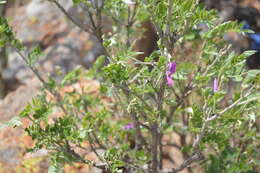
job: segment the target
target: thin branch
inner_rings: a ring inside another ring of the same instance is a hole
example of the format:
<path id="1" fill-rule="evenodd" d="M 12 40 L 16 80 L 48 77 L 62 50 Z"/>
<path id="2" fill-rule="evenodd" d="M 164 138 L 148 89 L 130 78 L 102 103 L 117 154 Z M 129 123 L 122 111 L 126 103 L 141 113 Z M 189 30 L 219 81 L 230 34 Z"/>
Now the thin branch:
<path id="1" fill-rule="evenodd" d="M 107 150 L 107 147 L 102 143 L 100 141 L 95 133 L 96 132 L 92 132 L 93 138 L 94 136 L 95 141 L 99 146 L 100 147 L 105 150 Z"/>
<path id="2" fill-rule="evenodd" d="M 65 114 L 68 114 L 68 112 L 65 108 L 61 103 L 61 98 L 60 94 L 56 91 L 54 90 L 49 88 L 47 83 L 41 76 L 37 69 L 33 68 L 30 64 L 29 66 L 28 63 L 27 59 L 18 49 L 14 47 L 16 51 L 23 60 L 28 66 L 30 69 L 36 76 L 45 87 L 46 85 L 46 88 L 49 92 L 55 96 L 57 100 L 57 104 L 62 110 Z"/>
<path id="3" fill-rule="evenodd" d="M 200 144 L 200 143 L 206 132 L 206 129 L 209 122 L 206 120 L 203 124 L 201 128 L 200 132 L 197 136 L 194 142 L 193 143 L 192 147 L 196 150 L 197 150 Z"/>
<path id="4" fill-rule="evenodd" d="M 134 92 L 132 91 L 127 87 L 125 87 L 117 85 L 116 87 L 117 87 L 123 90 L 124 91 L 129 92 L 127 93 L 132 94 L 141 100 L 144 105 L 148 108 L 148 110 L 152 112 L 153 108 L 152 107 L 147 104 L 149 103 L 145 103 L 147 102 L 140 96 Z"/>
<path id="5" fill-rule="evenodd" d="M 145 123 L 139 122 L 139 126 L 140 125 L 148 130 L 152 130 L 151 129 L 148 125 L 143 124 Z"/>
<path id="6" fill-rule="evenodd" d="M 155 29 L 157 32 L 160 38 L 163 39 L 164 37 L 164 33 L 162 29 L 160 28 L 158 23 L 156 23 L 154 19 L 156 18 L 151 14 L 152 16 L 152 21 L 153 25 L 155 28 Z"/>
<path id="7" fill-rule="evenodd" d="M 240 105 L 244 103 L 246 103 L 249 101 L 247 100 L 242 102 L 243 99 L 251 94 L 251 92 L 254 87 L 252 86 L 248 91 L 243 97 L 241 97 L 232 104 L 227 107 L 221 111 L 219 113 L 215 114 L 206 120 L 209 122 L 212 121 L 216 119 L 222 115 L 226 112 L 230 110 L 235 107 L 235 106 Z M 253 98 L 255 99 L 249 100 L 252 101 L 258 98 Z"/>
<path id="8" fill-rule="evenodd" d="M 78 154 L 75 151 L 68 147 L 64 148 L 64 147 L 56 150 L 59 150 L 57 151 L 63 152 L 69 154 L 75 158 L 79 160 L 79 162 L 81 162 L 91 166 L 94 167 L 98 168 L 102 170 L 106 170 L 106 165 L 104 164 L 98 164 L 90 160 L 84 159 Z"/>
<path id="9" fill-rule="evenodd" d="M 132 119 L 133 120 L 137 135 L 136 136 L 138 140 L 135 141 L 138 143 L 141 147 L 142 145 L 146 146 L 148 150 L 150 150 L 148 146 L 148 143 L 147 142 L 143 136 L 141 131 L 140 126 L 141 125 L 148 128 L 149 129 L 150 129 L 149 127 L 143 124 L 139 121 L 137 116 L 136 113 L 132 112 L 131 111 L 130 115 Z M 127 86 L 125 89 L 126 90 L 123 90 L 127 98 L 129 98 L 130 90 L 130 88 L 129 90 Z M 139 143 L 136 141 L 140 141 L 140 143 Z M 138 145 L 137 149 L 139 147 Z"/>
<path id="10" fill-rule="evenodd" d="M 167 12 L 166 26 L 165 31 L 165 38 L 164 38 L 166 43 L 165 44 L 167 47 L 169 53 L 172 53 L 173 46 L 172 46 L 173 44 L 171 40 L 171 34 L 172 36 L 170 29 L 172 17 L 172 16 L 173 0 L 168 0 L 168 7 L 169 5 Z"/>
<path id="11" fill-rule="evenodd" d="M 179 99 L 176 105 L 171 107 L 171 112 L 170 112 L 168 117 L 167 118 L 167 122 L 170 123 L 171 123 L 174 113 L 177 109 L 177 108 L 183 104 L 185 99 L 191 94 L 193 89 L 197 87 L 197 85 L 193 83 L 192 83 L 188 85 L 185 89 L 182 96 L 181 95 L 180 101 Z"/>
<path id="12" fill-rule="evenodd" d="M 250 102 L 258 100 L 259 102 L 260 98 L 260 97 L 255 97 L 250 99 L 249 99 L 245 101 L 239 103 L 236 105 L 244 105 Z"/>
<path id="13" fill-rule="evenodd" d="M 100 161 L 104 162 L 104 160 L 97 151 L 96 149 L 93 145 L 93 141 L 91 136 L 89 136 L 89 142 L 91 150 L 93 151 Z"/>
<path id="14" fill-rule="evenodd" d="M 159 24 L 155 22 L 156 16 L 155 18 L 154 13 L 155 12 L 151 11 L 151 9 L 146 9 L 150 11 L 149 12 L 151 16 L 151 21 L 153 24 L 160 38 L 163 39 L 164 38 L 164 34 L 163 30 L 159 27 Z M 148 4 L 150 3 L 146 0 L 144 1 L 146 2 L 144 3 Z M 154 5 L 156 5 L 155 3 Z"/>
<path id="15" fill-rule="evenodd" d="M 149 150 L 147 141 L 145 139 L 142 134 L 140 127 L 140 124 L 138 119 L 135 113 L 132 113 L 130 114 L 134 122 L 135 128 L 137 133 L 136 136 L 138 140 L 139 142 L 140 140 L 140 144 L 139 145 L 142 146 L 143 146 L 143 145 L 147 147 L 148 151 Z M 136 147 L 138 148 L 140 146 Z"/>
<path id="16" fill-rule="evenodd" d="M 27 64 L 29 64 L 26 57 L 24 57 L 26 56 L 22 54 L 19 50 L 15 48 L 15 49 L 18 54 L 22 59 L 25 63 L 25 65 L 26 63 L 31 70 L 41 82 L 45 85 L 47 85 L 47 83 L 40 75 L 37 70 L 38 69 L 36 69 L 29 65 Z"/>
<path id="17" fill-rule="evenodd" d="M 106 59 L 105 65 L 109 63 L 108 61 L 110 56 L 106 48 L 104 47 L 103 42 L 101 31 L 101 24 L 98 24 L 97 27 L 94 21 L 90 16 L 90 20 L 93 20 L 93 21 L 91 21 L 92 26 L 94 30 L 92 31 L 87 28 L 84 26 L 78 21 L 71 16 L 57 0 L 53 0 L 52 2 L 60 9 L 69 20 L 81 29 L 86 32 L 92 34 L 97 38 L 101 45 L 103 50 L 104 55 L 108 57 L 108 59 Z M 101 19 L 101 14 L 98 14 L 98 21 L 100 21 L 101 23 L 102 17 Z M 99 9 L 99 13 L 100 11 L 102 9 Z M 91 14 L 90 12 L 89 14 Z"/>
<path id="18" fill-rule="evenodd" d="M 166 26 L 165 33 L 168 37 L 170 34 L 170 28 L 171 24 L 172 14 L 173 1 L 172 0 L 168 0 L 168 6 L 169 6 L 167 10 L 167 15 Z"/>
<path id="19" fill-rule="evenodd" d="M 205 70 L 202 75 L 203 76 L 207 75 L 207 74 L 212 67 L 214 67 L 214 66 L 222 56 L 226 53 L 226 49 L 228 49 L 228 46 L 225 46 L 224 48 L 220 50 L 219 54 L 214 58 L 213 62 L 210 63 Z"/>
<path id="20" fill-rule="evenodd" d="M 182 147 L 175 143 L 165 143 L 167 144 L 163 144 L 163 146 L 169 146 L 174 147 L 180 150 L 182 149 Z"/>
<path id="21" fill-rule="evenodd" d="M 128 49 L 130 46 L 130 30 L 132 23 L 132 21 L 130 21 L 131 15 L 131 10 L 129 6 L 128 5 L 128 7 L 127 11 L 128 11 L 127 15 L 128 13 L 127 18 L 127 26 L 126 24 L 127 35 L 126 44 Z"/>
<path id="22" fill-rule="evenodd" d="M 210 122 L 214 120 L 223 114 L 237 105 L 242 101 L 244 97 L 246 97 L 251 94 L 250 93 L 253 87 L 251 87 L 245 95 L 245 96 L 240 98 L 234 102 L 234 103 L 227 107 L 223 110 L 217 114 L 209 118 L 211 110 L 210 112 L 210 110 L 205 114 L 207 114 L 206 119 L 203 124 L 201 129 L 199 135 L 197 135 L 196 139 L 193 144 L 193 148 L 196 150 L 198 150 L 199 145 L 202 139 L 206 133 L 207 127 L 209 123 Z M 173 169 L 173 172 L 170 173 L 176 173 L 180 171 L 188 166 L 193 162 L 199 159 L 200 159 L 200 155 L 198 151 L 197 156 L 196 154 L 191 157 L 183 162 L 177 169 Z"/>
<path id="23" fill-rule="evenodd" d="M 64 8 L 57 0 L 53 0 L 52 2 L 59 8 L 70 21 L 84 31 L 90 33 L 90 30 L 86 28 L 78 21 L 71 16 Z"/>
<path id="24" fill-rule="evenodd" d="M 155 63 L 153 62 L 147 62 L 137 61 L 139 62 L 134 62 L 134 64 L 139 65 L 139 64 L 152 66 L 153 68 L 155 65 Z"/>
<path id="25" fill-rule="evenodd" d="M 177 93 L 175 89 L 176 88 L 172 88 L 172 90 L 177 100 L 180 100 L 181 99 L 179 95 Z"/>
<path id="26" fill-rule="evenodd" d="M 106 11 L 107 16 L 110 16 L 112 19 L 117 25 L 118 26 L 126 26 L 126 24 L 121 21 L 114 16 L 110 11 Z"/>
<path id="27" fill-rule="evenodd" d="M 241 97 L 232 104 L 213 116 L 209 117 L 211 112 L 210 109 L 208 112 L 207 110 L 206 116 L 207 114 L 206 119 L 203 124 L 201 129 L 199 135 L 197 135 L 196 139 L 193 144 L 193 148 L 196 150 L 198 150 L 199 145 L 202 139 L 206 133 L 207 127 L 210 122 L 216 119 L 222 115 L 226 112 L 238 105 L 240 104 L 243 99 L 243 98 L 249 96 L 253 88 L 253 85 L 247 92 L 244 96 L 244 97 Z"/>
<path id="28" fill-rule="evenodd" d="M 173 168 L 171 172 L 168 173 L 177 173 L 181 171 L 186 168 L 194 162 L 200 160 L 202 157 L 201 153 L 198 152 L 198 153 L 193 154 L 190 158 L 186 159 L 179 167 L 175 168 Z"/>

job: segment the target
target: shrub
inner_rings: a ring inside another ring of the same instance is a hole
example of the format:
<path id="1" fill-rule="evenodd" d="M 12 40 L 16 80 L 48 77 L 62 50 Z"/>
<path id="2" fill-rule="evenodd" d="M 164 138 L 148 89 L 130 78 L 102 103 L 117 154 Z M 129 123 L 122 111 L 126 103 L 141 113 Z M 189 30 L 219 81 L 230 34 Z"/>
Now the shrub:
<path id="1" fill-rule="evenodd" d="M 224 34 L 231 31 L 236 32 L 241 32 L 241 25 L 231 21 L 220 23 L 214 11 L 208 11 L 196 0 L 167 0 L 155 1 L 151 0 L 137 1 L 110 0 L 100 1 L 73 0 L 74 4 L 82 7 L 92 22 L 92 27 L 87 29 L 68 14 L 57 0 L 49 0 L 55 5 L 75 24 L 82 29 L 93 34 L 103 46 L 104 53 L 88 71 L 78 68 L 66 75 L 61 82 L 55 82 L 51 77 L 47 80 L 39 74 L 33 64 L 41 52 L 36 48 L 28 54 L 24 53 L 26 48 L 16 39 L 5 18 L 1 18 L 0 23 L 1 45 L 10 44 L 18 52 L 32 70 L 43 83 L 43 91 L 21 112 L 20 117 L 28 118 L 32 123 L 25 130 L 35 142 L 35 146 L 28 151 L 36 151 L 43 148 L 51 151 L 52 165 L 48 171 L 55 172 L 62 170 L 62 164 L 80 162 L 110 172 L 164 172 L 175 173 L 187 168 L 190 173 L 193 167 L 200 167 L 204 172 L 219 173 L 256 172 L 260 157 L 257 151 L 259 147 L 259 126 L 257 122 L 259 105 L 259 70 L 247 70 L 244 64 L 246 57 L 255 52 L 247 51 L 239 55 L 233 52 L 231 47 L 223 38 Z M 135 58 L 140 52 L 136 52 L 132 49 L 136 40 L 138 27 L 147 20 L 151 21 L 155 27 L 159 37 L 158 48 L 142 61 Z M 61 93 L 61 88 L 72 87 L 78 83 L 90 79 L 100 79 L 99 93 L 95 95 L 91 94 L 84 89 L 78 90 L 74 88 L 69 92 Z M 167 171 L 165 166 L 166 154 L 176 160 L 174 153 L 167 153 L 169 147 L 176 148 L 181 151 L 184 160 L 180 165 L 170 164 L 171 169 Z M 104 14 L 113 20 L 113 33 L 102 33 L 102 20 Z M 99 162 L 88 160 L 79 150 L 95 152 Z M 180 143 L 172 140 L 165 140 L 174 133 L 180 137 Z M 61 116 L 55 118 L 51 116 L 57 109 L 63 112 Z M 207 30 L 201 31 L 200 25 L 206 26 Z M 52 99 L 46 97 L 46 93 L 51 93 Z M 234 88 L 233 82 L 237 83 Z"/>

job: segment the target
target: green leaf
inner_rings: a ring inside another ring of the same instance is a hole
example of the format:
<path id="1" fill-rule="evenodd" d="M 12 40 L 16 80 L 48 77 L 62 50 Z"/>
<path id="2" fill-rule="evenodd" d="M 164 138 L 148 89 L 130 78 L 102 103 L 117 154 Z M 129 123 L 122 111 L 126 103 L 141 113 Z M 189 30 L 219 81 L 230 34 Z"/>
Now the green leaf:
<path id="1" fill-rule="evenodd" d="M 238 26 L 240 26 L 236 23 L 238 22 L 234 22 L 228 21 L 214 27 L 204 34 L 203 33 L 203 38 L 210 39 L 222 36 L 226 33 L 229 32 L 239 32 L 241 31 Z"/>
<path id="2" fill-rule="evenodd" d="M 95 69 L 97 71 L 101 69 L 102 66 L 103 68 L 105 61 L 106 57 L 104 56 L 100 56 L 100 58 L 99 56 L 93 65 L 93 69 Z"/>
<path id="3" fill-rule="evenodd" d="M 22 125 L 21 118 L 19 117 L 15 117 L 13 118 L 9 121 L 2 124 L 0 124 L 0 130 L 7 127 L 17 127 L 21 125 Z"/>
<path id="4" fill-rule="evenodd" d="M 249 70 L 248 73 L 248 77 L 253 78 L 260 74 L 260 70 Z"/>
<path id="5" fill-rule="evenodd" d="M 29 115 L 33 109 L 31 104 L 27 104 L 23 111 L 18 115 L 23 118 L 29 116 Z"/>
<path id="6" fill-rule="evenodd" d="M 35 46 L 37 47 L 34 47 L 32 51 L 30 51 L 30 53 L 28 55 L 28 64 L 31 68 L 42 54 L 43 56 L 43 54 L 39 46 Z"/>
<path id="7" fill-rule="evenodd" d="M 78 78 L 80 74 L 80 73 L 82 70 L 80 66 L 76 67 L 73 71 L 70 72 L 66 75 L 65 76 L 62 81 L 61 84 L 62 85 L 71 84 L 69 83 L 75 82 Z"/>

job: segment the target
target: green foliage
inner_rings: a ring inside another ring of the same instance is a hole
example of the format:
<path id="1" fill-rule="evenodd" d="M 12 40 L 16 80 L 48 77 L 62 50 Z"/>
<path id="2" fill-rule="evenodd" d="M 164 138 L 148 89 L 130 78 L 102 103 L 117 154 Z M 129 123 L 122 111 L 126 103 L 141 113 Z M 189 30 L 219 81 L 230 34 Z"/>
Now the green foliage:
<path id="1" fill-rule="evenodd" d="M 23 46 L 21 42 L 17 39 L 15 37 L 14 33 L 13 33 L 11 28 L 8 24 L 8 23 L 7 19 L 6 19 L 2 17 L 0 17 L 0 47 L 2 47 L 6 45 L 6 44 L 10 44 L 16 48 L 16 49 L 21 50 L 23 49 Z"/>
<path id="2" fill-rule="evenodd" d="M 28 58 L 28 65 L 32 67 L 34 66 L 36 61 L 37 61 L 40 56 L 42 56 L 42 53 L 40 47 L 36 46 L 38 47 L 33 48 L 33 51 L 32 49 L 30 53 L 29 51 Z"/>
<path id="3" fill-rule="evenodd" d="M 240 173 L 244 172 L 249 173 L 253 173 L 256 171 L 252 171 L 251 172 L 252 168 L 248 162 L 249 160 L 245 159 L 248 157 L 244 157 L 242 153 L 240 154 L 239 155 L 240 151 L 235 151 L 238 149 L 234 148 L 227 147 L 222 151 L 221 152 L 219 157 L 214 157 L 216 156 L 212 155 L 209 157 L 211 161 L 211 165 L 207 168 L 206 167 L 206 172 L 211 173 L 222 173 L 226 172 L 235 173 Z M 233 161 L 236 160 L 236 162 Z"/>
<path id="4" fill-rule="evenodd" d="M 203 155 L 204 160 L 196 163 L 207 172 L 219 173 L 254 172 L 260 159 L 257 150 L 259 146 L 259 127 L 257 123 L 259 119 L 259 70 L 247 70 L 244 66 L 245 59 L 254 52 L 247 51 L 239 55 L 232 52 L 230 46 L 223 40 L 223 36 L 230 31 L 242 32 L 239 25 L 235 22 L 218 23 L 215 11 L 208 11 L 196 0 L 148 1 L 136 1 L 136 5 L 126 1 L 108 0 L 100 5 L 84 0 L 73 0 L 74 5 L 84 5 L 89 9 L 88 14 L 97 19 L 105 14 L 113 19 L 114 32 L 100 37 L 100 31 L 97 25 L 93 25 L 91 30 L 100 41 L 106 53 L 97 60 L 92 69 L 86 71 L 81 68 L 77 68 L 66 75 L 59 84 L 50 77 L 48 81 L 44 81 L 43 92 L 31 101 L 20 114 L 20 118 L 27 118 L 32 122 L 25 130 L 35 142 L 35 146 L 28 151 L 36 151 L 42 148 L 52 151 L 51 156 L 53 165 L 49 168 L 49 172 L 59 172 L 65 163 L 72 164 L 76 162 L 89 165 L 113 172 L 157 172 L 161 167 L 163 145 L 170 146 L 176 146 L 169 141 L 165 141 L 162 137 L 168 137 L 173 133 L 182 137 L 181 146 L 177 146 L 186 160 L 182 163 L 190 165 L 189 159 L 194 158 L 198 152 Z M 149 19 L 155 25 L 160 37 L 158 44 L 159 49 L 154 52 L 142 62 L 134 58 L 139 54 L 132 50 L 136 38 L 139 24 Z M 12 44 L 20 53 L 23 47 L 15 37 L 5 18 L 0 18 L 0 25 L 1 45 Z M 83 81 L 89 81 L 93 79 L 100 79 L 100 86 L 96 88 L 96 94 L 90 93 L 82 88 L 78 89 L 76 85 Z M 36 60 L 41 54 L 40 48 L 35 48 L 28 55 L 28 65 L 37 74 L 33 66 Z M 174 82 L 173 86 L 167 85 L 167 78 L 166 73 L 170 71 L 168 65 L 171 61 L 177 63 L 177 71 L 171 76 Z M 78 152 L 79 148 L 85 151 L 92 151 L 103 165 L 101 166 L 85 157 L 82 153 Z M 199 24 L 207 25 L 207 31 L 201 32 Z M 60 93 L 66 87 L 73 88 L 69 92 Z M 240 82 L 234 88 L 230 85 L 233 81 Z M 106 59 L 111 60 L 108 65 L 102 67 Z M 46 97 L 46 93 L 51 93 L 51 99 Z M 10 124 L 20 125 L 16 120 Z M 213 87 L 214 78 L 218 83 Z M 88 142 L 88 149 L 84 146 Z M 232 90 L 226 88 L 231 86 Z M 199 158 L 192 161 L 199 161 Z"/>

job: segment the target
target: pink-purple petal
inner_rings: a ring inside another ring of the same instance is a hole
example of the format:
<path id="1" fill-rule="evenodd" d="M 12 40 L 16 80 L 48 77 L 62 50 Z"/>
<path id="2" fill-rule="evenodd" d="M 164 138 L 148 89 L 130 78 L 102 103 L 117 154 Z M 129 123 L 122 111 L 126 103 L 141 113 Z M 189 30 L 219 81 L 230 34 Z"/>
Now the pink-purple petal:
<path id="1" fill-rule="evenodd" d="M 170 87 L 172 87 L 174 83 L 172 78 L 170 77 L 172 76 L 167 76 L 167 85 Z"/>
<path id="2" fill-rule="evenodd" d="M 168 68 L 166 72 L 166 76 L 167 84 L 169 87 L 172 87 L 174 83 L 172 77 L 172 76 L 176 71 L 176 63 L 174 62 L 170 62 L 167 66 Z"/>
<path id="3" fill-rule="evenodd" d="M 134 126 L 135 128 L 134 123 L 128 123 L 128 124 L 123 126 L 122 129 L 125 130 L 130 130 L 134 128 Z"/>
<path id="4" fill-rule="evenodd" d="M 170 62 L 168 65 L 168 71 L 172 74 L 174 74 L 176 71 L 176 63 L 174 62 Z"/>
<path id="5" fill-rule="evenodd" d="M 214 93 L 218 92 L 218 80 L 219 79 L 215 78 L 213 84 L 213 91 Z"/>

